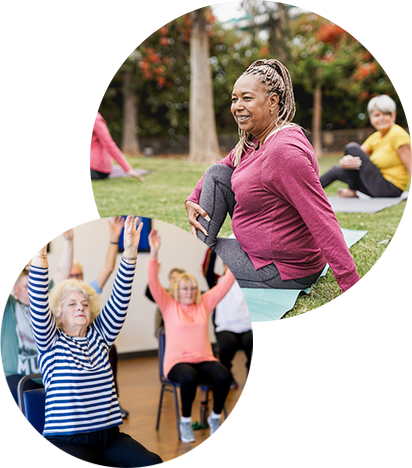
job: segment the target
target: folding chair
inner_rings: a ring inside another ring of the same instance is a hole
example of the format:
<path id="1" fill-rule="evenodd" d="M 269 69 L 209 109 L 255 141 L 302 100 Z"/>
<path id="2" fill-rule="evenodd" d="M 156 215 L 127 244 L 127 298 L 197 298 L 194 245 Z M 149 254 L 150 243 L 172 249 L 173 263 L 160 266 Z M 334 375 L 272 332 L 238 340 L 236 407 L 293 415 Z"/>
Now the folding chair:
<path id="1" fill-rule="evenodd" d="M 24 391 L 24 385 L 27 380 L 41 378 L 41 373 L 37 374 L 31 374 L 24 377 L 19 382 L 17 391 L 18 393 L 18 403 L 19 407 L 26 418 L 39 433 L 42 434 L 45 420 L 45 387 L 36 389 Z"/>
<path id="2" fill-rule="evenodd" d="M 163 374 L 163 362 L 166 345 L 166 336 L 164 327 L 161 327 L 158 332 L 157 335 L 159 342 L 158 352 L 159 370 L 159 378 L 161 384 L 159 406 L 157 413 L 156 430 L 159 430 L 160 421 L 160 417 L 162 410 L 163 396 L 164 392 L 169 392 L 174 394 L 175 408 L 176 417 L 177 435 L 180 441 L 182 437 L 181 437 L 179 422 L 180 422 L 179 405 L 177 395 L 177 390 L 180 386 L 178 382 L 174 382 L 166 378 Z M 206 388 L 206 401 L 209 401 L 209 391 L 213 389 L 213 384 L 205 382 L 198 382 L 198 386 Z M 229 417 L 226 409 L 226 405 L 223 406 L 223 411 L 225 415 L 226 431 L 229 436 L 230 434 Z"/>

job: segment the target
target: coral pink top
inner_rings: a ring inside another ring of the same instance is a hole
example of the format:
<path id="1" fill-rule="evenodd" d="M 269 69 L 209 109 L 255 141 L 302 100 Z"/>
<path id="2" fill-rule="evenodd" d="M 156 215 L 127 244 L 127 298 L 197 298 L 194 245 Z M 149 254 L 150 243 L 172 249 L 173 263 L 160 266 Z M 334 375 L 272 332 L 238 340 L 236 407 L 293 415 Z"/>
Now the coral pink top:
<path id="1" fill-rule="evenodd" d="M 164 290 L 158 278 L 158 261 L 149 260 L 148 273 L 148 284 L 153 297 L 162 313 L 165 325 L 166 345 L 164 360 L 164 373 L 166 377 L 175 364 L 184 362 L 194 364 L 207 361 L 213 361 L 217 360 L 213 355 L 209 337 L 208 327 L 210 314 L 231 288 L 235 280 L 229 269 L 219 284 L 202 295 L 200 304 L 184 305 L 178 302 Z"/>
<path id="2" fill-rule="evenodd" d="M 116 160 L 119 165 L 127 172 L 131 169 L 131 165 L 127 161 L 122 153 L 113 140 L 110 134 L 105 121 L 99 112 L 98 112 L 95 122 L 93 130 L 91 143 L 90 166 L 91 169 L 108 174 L 112 171 L 112 158 Z"/>

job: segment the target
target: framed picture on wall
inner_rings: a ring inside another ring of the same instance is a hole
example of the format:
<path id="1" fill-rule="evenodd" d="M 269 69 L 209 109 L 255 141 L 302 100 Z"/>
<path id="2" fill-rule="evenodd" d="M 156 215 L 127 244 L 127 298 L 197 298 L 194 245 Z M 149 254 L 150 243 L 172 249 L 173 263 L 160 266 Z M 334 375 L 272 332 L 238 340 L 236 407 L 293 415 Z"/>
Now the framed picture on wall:
<path id="1" fill-rule="evenodd" d="M 30 225 L 30 215 L 4 215 L 4 230 L 6 234 L 4 240 L 6 251 L 6 253 L 30 253 L 33 251 L 34 243 L 34 238 L 32 229 Z M 47 215 L 47 227 L 49 227 L 49 218 Z M 47 251 L 49 251 L 49 247 L 47 247 Z"/>
<path id="2" fill-rule="evenodd" d="M 138 249 L 138 252 L 149 252 L 150 248 L 148 238 L 149 234 L 151 230 L 151 218 L 138 217 L 143 223 L 143 227 L 141 233 Z M 119 251 L 120 253 L 124 251 L 124 246 L 123 242 L 124 236 L 124 227 L 119 237 Z M 122 217 L 125 219 L 128 217 L 124 216 Z"/>

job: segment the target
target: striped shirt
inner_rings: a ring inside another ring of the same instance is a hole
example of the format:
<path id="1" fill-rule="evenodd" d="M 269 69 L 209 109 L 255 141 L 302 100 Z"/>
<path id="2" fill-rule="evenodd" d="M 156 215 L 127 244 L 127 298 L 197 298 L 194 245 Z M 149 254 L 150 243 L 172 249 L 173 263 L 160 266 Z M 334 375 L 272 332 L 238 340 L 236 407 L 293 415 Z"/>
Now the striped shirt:
<path id="1" fill-rule="evenodd" d="M 98 431 L 122 424 L 113 375 L 109 360 L 109 352 L 124 323 L 130 299 L 135 267 L 122 260 L 114 283 L 110 299 L 87 331 L 86 337 L 71 337 L 58 328 L 48 302 L 48 269 L 31 266 L 29 278 L 29 289 L 31 321 L 39 357 L 39 365 L 46 391 L 45 420 L 43 435 L 66 435 Z"/>

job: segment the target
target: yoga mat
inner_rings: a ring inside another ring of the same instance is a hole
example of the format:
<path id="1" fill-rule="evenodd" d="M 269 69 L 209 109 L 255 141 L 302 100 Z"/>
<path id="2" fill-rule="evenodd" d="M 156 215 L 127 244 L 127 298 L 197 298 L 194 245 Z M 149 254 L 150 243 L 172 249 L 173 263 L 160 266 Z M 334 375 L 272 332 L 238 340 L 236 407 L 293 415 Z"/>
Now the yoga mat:
<path id="1" fill-rule="evenodd" d="M 241 288 L 247 304 L 252 322 L 261 322 L 281 319 L 287 312 L 293 308 L 298 297 L 301 292 L 309 293 L 311 288 L 300 290 L 261 289 Z M 359 231 L 342 229 L 346 244 L 350 247 L 360 240 L 363 236 L 367 235 L 367 231 Z M 326 265 L 321 277 L 326 275 L 329 266 Z"/>
<path id="2" fill-rule="evenodd" d="M 131 177 L 121 166 L 117 165 L 113 165 L 112 170 L 112 171 L 109 176 L 109 178 L 129 177 Z M 145 170 L 135 169 L 135 170 L 141 177 L 145 174 L 150 173 L 150 171 Z"/>
<path id="3" fill-rule="evenodd" d="M 360 192 L 357 192 L 359 198 L 354 198 L 328 197 L 328 199 L 334 212 L 359 213 L 374 213 L 397 204 L 408 198 L 408 192 L 403 192 L 400 197 L 392 198 L 373 198 Z"/>

